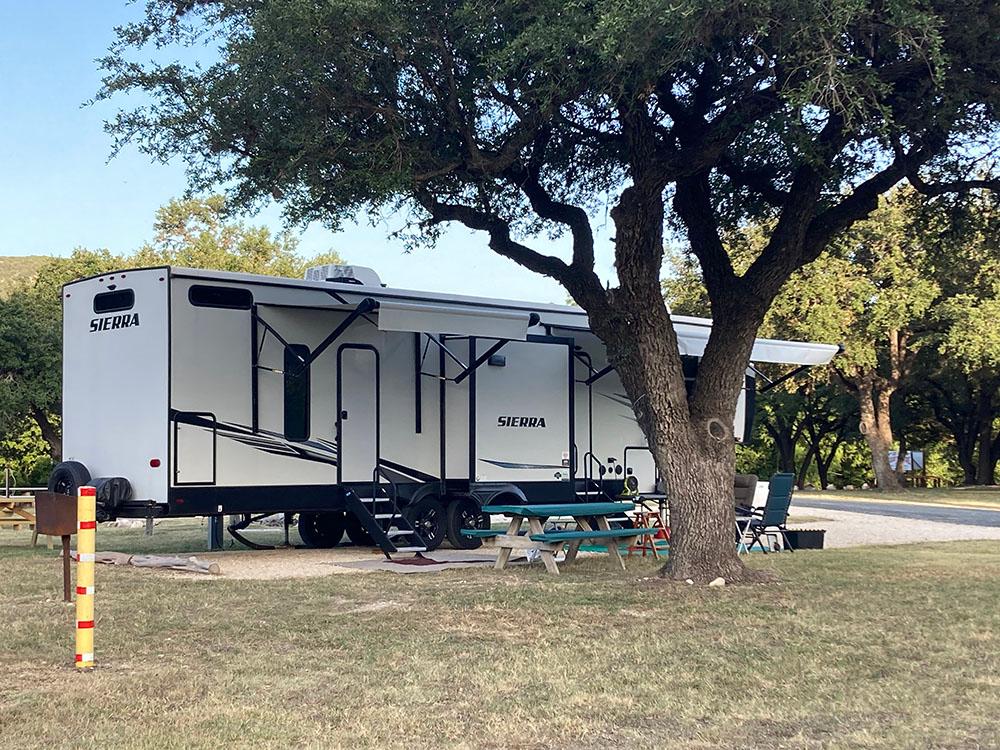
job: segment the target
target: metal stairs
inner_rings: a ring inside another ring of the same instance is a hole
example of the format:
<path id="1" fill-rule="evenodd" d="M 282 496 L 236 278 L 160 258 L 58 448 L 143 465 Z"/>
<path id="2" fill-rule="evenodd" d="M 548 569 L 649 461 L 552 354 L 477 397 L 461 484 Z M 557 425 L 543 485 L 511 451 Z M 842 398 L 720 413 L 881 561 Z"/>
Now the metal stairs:
<path id="1" fill-rule="evenodd" d="M 589 478 L 577 478 L 575 481 L 574 491 L 579 501 L 584 502 L 611 502 L 617 499 L 606 490 L 602 481 Z"/>
<path id="2" fill-rule="evenodd" d="M 427 551 L 426 543 L 402 513 L 397 502 L 398 496 L 394 482 L 382 470 L 380 466 L 374 470 L 371 494 L 369 497 L 361 497 L 351 489 L 346 492 L 344 498 L 346 512 L 353 514 L 375 544 L 379 546 L 386 558 L 391 560 L 394 553 L 419 553 Z M 379 481 L 380 474 L 388 480 L 388 485 Z"/>

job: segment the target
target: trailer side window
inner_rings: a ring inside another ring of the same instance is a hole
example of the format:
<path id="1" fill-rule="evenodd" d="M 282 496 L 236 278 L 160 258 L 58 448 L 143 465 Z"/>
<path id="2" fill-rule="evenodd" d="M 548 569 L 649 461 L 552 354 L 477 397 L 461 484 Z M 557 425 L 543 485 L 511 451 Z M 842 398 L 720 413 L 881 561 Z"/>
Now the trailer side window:
<path id="1" fill-rule="evenodd" d="M 308 440 L 310 435 L 310 369 L 301 360 L 309 358 L 310 350 L 306 345 L 292 344 L 284 350 L 284 434 L 286 439 L 298 441 Z"/>
<path id="2" fill-rule="evenodd" d="M 253 296 L 250 290 L 241 288 L 201 285 L 194 285 L 189 290 L 189 301 L 194 306 L 244 310 L 250 310 L 253 304 Z"/>
<path id="3" fill-rule="evenodd" d="M 134 306 L 135 298 L 133 289 L 121 289 L 119 290 L 106 292 L 95 295 L 93 302 L 93 309 L 96 314 L 100 314 L 124 311 L 130 309 Z"/>

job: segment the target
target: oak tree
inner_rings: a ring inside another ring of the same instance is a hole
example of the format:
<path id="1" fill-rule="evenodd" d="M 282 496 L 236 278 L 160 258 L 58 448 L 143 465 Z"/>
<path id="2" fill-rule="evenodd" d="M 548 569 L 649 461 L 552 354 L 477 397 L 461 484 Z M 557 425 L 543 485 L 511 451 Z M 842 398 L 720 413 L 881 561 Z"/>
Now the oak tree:
<path id="1" fill-rule="evenodd" d="M 1000 8 L 995 1 L 913 0 L 778 0 L 756 3 L 728 0 L 608 2 L 437 0 L 407 3 L 378 0 L 148 0 L 144 19 L 122 27 L 106 60 L 102 97 L 141 92 L 109 125 L 121 145 L 133 140 L 157 159 L 185 158 L 194 189 L 226 184 L 235 202 L 252 207 L 268 196 L 278 197 L 293 220 L 321 219 L 331 224 L 389 207 L 411 210 L 416 232 L 432 239 L 443 223 L 456 222 L 487 234 L 493 251 L 564 284 L 606 346 L 645 433 L 670 496 L 673 533 L 667 576 L 700 580 L 751 578 L 732 545 L 733 415 L 756 330 L 786 279 L 820 254 L 839 233 L 875 209 L 878 197 L 905 178 L 925 193 L 997 185 L 977 161 L 996 144 L 1000 75 Z M 701 263 L 715 323 L 693 389 L 686 391 L 677 339 L 659 289 L 664 233 L 669 220 Z M 771 222 L 766 245 L 745 272 L 737 272 L 719 236 L 725 228 L 751 219 Z M 595 272 L 592 215 L 611 203 L 617 284 L 607 289 Z M 561 232 L 570 237 L 571 255 L 563 259 L 539 249 L 538 238 Z"/>

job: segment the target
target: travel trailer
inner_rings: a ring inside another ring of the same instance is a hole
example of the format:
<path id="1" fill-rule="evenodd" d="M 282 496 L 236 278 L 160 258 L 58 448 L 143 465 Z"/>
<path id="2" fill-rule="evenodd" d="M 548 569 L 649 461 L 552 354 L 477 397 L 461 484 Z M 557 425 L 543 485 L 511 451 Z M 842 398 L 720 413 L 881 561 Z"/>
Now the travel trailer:
<path id="1" fill-rule="evenodd" d="M 85 482 L 97 486 L 101 518 L 239 517 L 229 529 L 236 537 L 250 520 L 272 513 L 297 514 L 300 537 L 308 546 L 332 546 L 346 534 L 355 543 L 376 544 L 385 552 L 432 549 L 446 539 L 460 548 L 476 544 L 459 530 L 489 523 L 479 509 L 488 502 L 562 502 L 658 491 L 654 463 L 619 380 L 582 310 L 572 307 L 386 288 L 372 269 L 347 266 L 311 268 L 304 280 L 170 267 L 131 269 L 73 282 L 64 287 L 64 460 L 52 473 L 50 489 L 71 494 Z M 808 366 L 827 363 L 838 352 L 835 346 L 758 339 L 752 361 Z M 692 376 L 708 339 L 710 320 L 674 316 L 682 353 Z M 757 378 L 750 369 L 734 420 L 737 438 L 750 434 Z"/>

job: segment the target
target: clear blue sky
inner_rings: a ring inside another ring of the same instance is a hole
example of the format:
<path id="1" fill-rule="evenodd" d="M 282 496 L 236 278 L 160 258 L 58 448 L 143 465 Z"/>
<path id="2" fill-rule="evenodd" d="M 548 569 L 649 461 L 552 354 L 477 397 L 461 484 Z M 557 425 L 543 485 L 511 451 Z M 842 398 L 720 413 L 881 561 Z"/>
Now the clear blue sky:
<path id="1" fill-rule="evenodd" d="M 154 164 L 133 148 L 108 162 L 111 144 L 102 124 L 114 114 L 115 102 L 83 106 L 99 88 L 100 74 L 95 60 L 104 54 L 113 37 L 113 27 L 139 15 L 142 7 L 122 0 L 0 1 L 0 255 L 67 254 L 76 247 L 105 248 L 121 253 L 132 252 L 150 237 L 154 210 L 186 189 L 182 166 Z M 308 255 L 335 247 L 348 261 L 376 268 L 385 282 L 393 286 L 545 301 L 563 302 L 567 294 L 556 283 L 538 276 L 489 251 L 484 235 L 456 227 L 448 231 L 436 249 L 405 254 L 400 244 L 387 240 L 387 232 L 402 227 L 402 217 L 391 217 L 374 229 L 363 216 L 337 235 L 313 225 L 302 232 L 301 251 Z M 608 224 L 598 219 L 598 272 L 606 279 L 613 275 Z M 276 206 L 250 220 L 279 230 L 283 224 Z M 545 252 L 566 251 L 564 243 L 554 245 L 541 238 L 534 245 Z"/>

